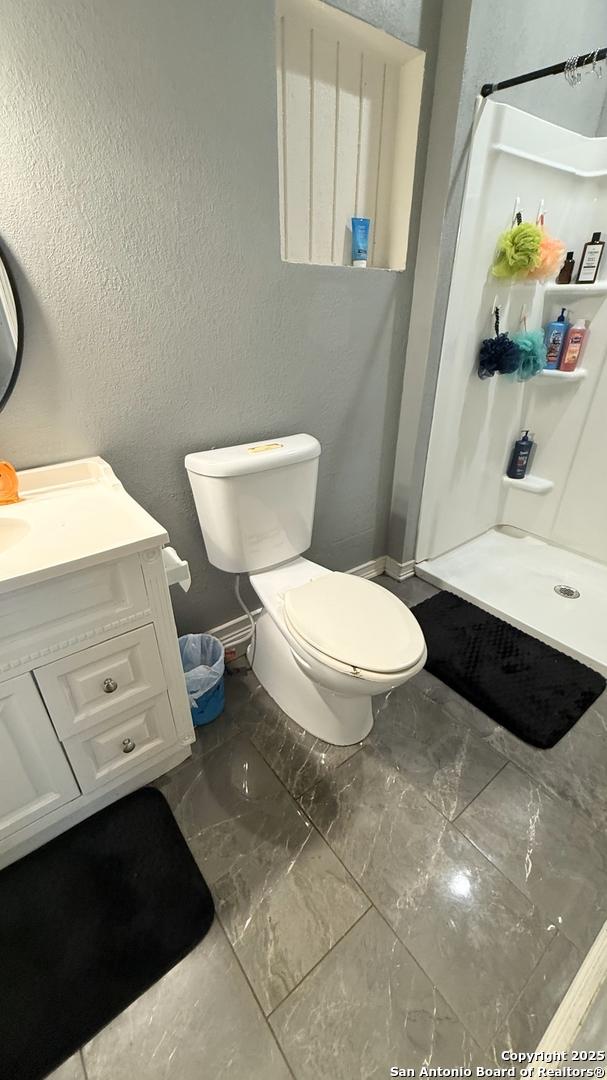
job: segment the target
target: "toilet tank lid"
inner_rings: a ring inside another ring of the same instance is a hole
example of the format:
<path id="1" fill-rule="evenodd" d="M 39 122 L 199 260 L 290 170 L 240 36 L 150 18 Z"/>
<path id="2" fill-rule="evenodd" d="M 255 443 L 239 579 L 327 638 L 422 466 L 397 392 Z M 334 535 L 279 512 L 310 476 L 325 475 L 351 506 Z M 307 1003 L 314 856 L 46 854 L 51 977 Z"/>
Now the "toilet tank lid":
<path id="1" fill-rule="evenodd" d="M 212 477 L 230 477 L 244 475 L 283 467 L 320 457 L 321 447 L 316 437 L 306 434 L 293 435 L 188 454 L 185 459 L 186 471 L 200 475 Z"/>

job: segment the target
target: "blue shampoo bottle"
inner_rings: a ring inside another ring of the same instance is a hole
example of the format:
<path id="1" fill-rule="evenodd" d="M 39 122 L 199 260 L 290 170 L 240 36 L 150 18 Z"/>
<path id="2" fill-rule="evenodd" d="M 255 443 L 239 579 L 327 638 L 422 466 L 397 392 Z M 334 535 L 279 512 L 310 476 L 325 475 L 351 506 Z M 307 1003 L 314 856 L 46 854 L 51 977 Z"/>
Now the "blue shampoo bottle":
<path id="1" fill-rule="evenodd" d="M 546 364 L 546 368 L 555 370 L 558 366 L 563 348 L 566 335 L 570 325 L 566 319 L 566 308 L 563 307 L 560 314 L 557 319 L 547 324 L 545 328 L 545 342 L 547 353 Z"/>

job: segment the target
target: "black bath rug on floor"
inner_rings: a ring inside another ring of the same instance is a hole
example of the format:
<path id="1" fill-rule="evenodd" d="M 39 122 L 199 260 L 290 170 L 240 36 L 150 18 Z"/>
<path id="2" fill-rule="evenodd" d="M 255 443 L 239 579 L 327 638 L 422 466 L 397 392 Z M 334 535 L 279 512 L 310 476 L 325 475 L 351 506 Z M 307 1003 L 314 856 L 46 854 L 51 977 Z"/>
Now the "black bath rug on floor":
<path id="1" fill-rule="evenodd" d="M 193 949 L 210 927 L 214 916 L 213 900 L 161 792 L 146 787 L 105 808 L 0 873 L 0 1080 L 36 1080 L 46 1076 Z"/>
<path id="2" fill-rule="evenodd" d="M 526 743 L 545 749 L 554 746 L 579 719 L 605 689 L 605 679 L 588 667 L 449 592 L 444 591 L 416 605 L 413 610 L 425 636 L 428 651 L 427 670 Z"/>

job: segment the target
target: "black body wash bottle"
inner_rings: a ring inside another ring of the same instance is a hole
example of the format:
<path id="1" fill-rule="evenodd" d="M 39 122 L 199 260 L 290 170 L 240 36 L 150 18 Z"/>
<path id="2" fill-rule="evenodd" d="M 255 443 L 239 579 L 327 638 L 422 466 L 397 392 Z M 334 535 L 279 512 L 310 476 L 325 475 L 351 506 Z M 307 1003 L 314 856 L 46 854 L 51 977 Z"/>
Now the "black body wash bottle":
<path id="1" fill-rule="evenodd" d="M 522 432 L 522 437 L 515 442 L 508 467 L 507 472 L 508 477 L 515 479 L 522 479 L 525 477 L 529 463 L 530 455 L 535 443 L 530 439 L 528 429 Z"/>

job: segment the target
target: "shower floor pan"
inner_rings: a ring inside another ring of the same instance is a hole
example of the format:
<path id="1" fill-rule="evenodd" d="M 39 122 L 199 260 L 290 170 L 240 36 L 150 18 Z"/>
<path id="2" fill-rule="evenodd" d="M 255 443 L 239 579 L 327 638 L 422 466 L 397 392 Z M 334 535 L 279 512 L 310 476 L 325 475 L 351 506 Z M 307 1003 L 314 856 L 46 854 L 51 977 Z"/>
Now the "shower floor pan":
<path id="1" fill-rule="evenodd" d="M 607 565 L 592 560 L 552 545 L 538 538 L 508 527 L 502 527 L 490 531 L 441 556 L 418 563 L 415 571 L 418 576 L 438 587 L 447 589 L 577 659 L 607 676 Z M 555 591 L 563 586 L 580 594 L 576 599 Z"/>

